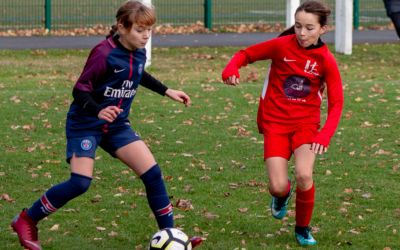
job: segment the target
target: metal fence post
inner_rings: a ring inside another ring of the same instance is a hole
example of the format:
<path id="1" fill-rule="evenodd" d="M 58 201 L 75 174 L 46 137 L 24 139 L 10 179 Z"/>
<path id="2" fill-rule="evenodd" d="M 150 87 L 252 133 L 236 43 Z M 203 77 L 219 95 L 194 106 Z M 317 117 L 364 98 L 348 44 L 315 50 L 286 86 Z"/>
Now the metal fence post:
<path id="1" fill-rule="evenodd" d="M 207 29 L 211 29 L 212 27 L 212 0 L 204 0 L 204 24 Z"/>
<path id="2" fill-rule="evenodd" d="M 354 5 L 353 10 L 353 25 L 355 30 L 358 30 L 359 28 L 359 0 L 354 0 L 353 5 Z"/>
<path id="3" fill-rule="evenodd" d="M 44 5 L 45 13 L 45 29 L 49 30 L 50 32 L 51 28 L 51 0 L 45 0 L 45 7 Z"/>

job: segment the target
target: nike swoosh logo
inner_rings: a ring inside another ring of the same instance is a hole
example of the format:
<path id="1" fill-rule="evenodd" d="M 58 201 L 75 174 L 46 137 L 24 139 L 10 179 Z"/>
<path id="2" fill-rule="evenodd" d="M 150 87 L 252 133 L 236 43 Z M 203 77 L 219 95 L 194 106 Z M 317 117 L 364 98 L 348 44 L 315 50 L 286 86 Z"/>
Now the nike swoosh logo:
<path id="1" fill-rule="evenodd" d="M 287 62 L 293 62 L 297 60 L 294 59 L 289 59 L 285 57 L 284 56 L 284 61 Z"/>
<path id="2" fill-rule="evenodd" d="M 153 243 L 157 244 L 161 239 L 161 236 L 157 236 L 153 238 L 153 241 L 156 241 Z"/>
<path id="3" fill-rule="evenodd" d="M 125 68 L 119 70 L 118 69 L 114 69 L 114 73 L 119 73 L 125 70 Z"/>
<path id="4" fill-rule="evenodd" d="M 29 240 L 25 240 L 25 243 L 27 243 L 36 248 L 33 249 L 42 249 L 40 245 L 36 243 Z"/>

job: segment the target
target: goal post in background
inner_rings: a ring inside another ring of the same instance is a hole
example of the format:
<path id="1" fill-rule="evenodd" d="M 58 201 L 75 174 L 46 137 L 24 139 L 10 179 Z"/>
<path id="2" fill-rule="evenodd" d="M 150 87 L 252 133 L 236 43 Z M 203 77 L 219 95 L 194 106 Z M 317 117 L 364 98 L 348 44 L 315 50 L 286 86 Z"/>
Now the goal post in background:
<path id="1" fill-rule="evenodd" d="M 353 29 L 353 0 L 336 0 L 335 13 L 336 13 L 335 22 L 335 51 L 347 55 L 352 55 Z"/>
<path id="2" fill-rule="evenodd" d="M 300 0 L 287 0 L 286 3 L 286 28 L 288 28 L 295 24 L 295 20 L 294 18 L 295 12 L 298 7 L 300 4 Z"/>
<path id="3" fill-rule="evenodd" d="M 152 38 L 151 35 L 145 47 L 146 49 L 146 56 L 147 58 L 145 67 L 147 67 L 151 65 L 151 58 L 152 42 Z M 153 5 L 152 4 L 152 1 L 150 0 L 142 0 L 143 3 L 149 6 Z"/>

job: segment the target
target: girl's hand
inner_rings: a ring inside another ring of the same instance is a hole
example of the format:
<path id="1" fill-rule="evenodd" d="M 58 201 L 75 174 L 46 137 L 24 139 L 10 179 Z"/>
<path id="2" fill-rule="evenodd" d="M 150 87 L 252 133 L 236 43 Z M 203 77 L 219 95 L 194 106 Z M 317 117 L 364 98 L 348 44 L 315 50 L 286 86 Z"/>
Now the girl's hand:
<path id="1" fill-rule="evenodd" d="M 310 148 L 311 151 L 316 154 L 320 154 L 320 155 L 327 152 L 328 148 L 323 145 L 322 145 L 318 143 L 312 143 L 311 147 Z"/>
<path id="2" fill-rule="evenodd" d="M 116 106 L 109 106 L 103 109 L 99 112 L 98 117 L 99 119 L 104 120 L 110 123 L 112 123 L 117 117 L 122 111 L 123 113 L 123 109 L 121 109 Z"/>
<path id="3" fill-rule="evenodd" d="M 228 85 L 232 85 L 234 86 L 239 85 L 240 81 L 239 82 L 239 78 L 234 75 L 233 75 L 231 76 L 230 76 L 226 79 L 224 80 L 224 84 Z"/>
<path id="4" fill-rule="evenodd" d="M 188 106 L 190 106 L 191 102 L 190 98 L 185 92 L 177 90 L 171 89 L 167 89 L 167 92 L 166 90 L 165 95 L 172 99 L 172 100 L 185 104 L 186 108 Z"/>

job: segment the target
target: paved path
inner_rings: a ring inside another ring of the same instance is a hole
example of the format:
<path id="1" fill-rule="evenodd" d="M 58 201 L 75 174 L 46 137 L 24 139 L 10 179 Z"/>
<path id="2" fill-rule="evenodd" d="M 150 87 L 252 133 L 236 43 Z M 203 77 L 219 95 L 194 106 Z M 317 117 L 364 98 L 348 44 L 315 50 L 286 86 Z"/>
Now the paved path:
<path id="1" fill-rule="evenodd" d="M 279 33 L 244 33 L 240 34 L 232 33 L 220 33 L 216 34 L 199 34 L 177 35 L 154 35 L 152 41 L 153 47 L 197 47 L 206 46 L 210 47 L 229 46 L 247 46 L 276 37 Z M 0 37 L 0 49 L 46 49 L 53 48 L 76 49 L 84 49 L 91 48 L 104 38 L 103 36 L 92 36 L 88 37 L 84 36 L 72 37 L 55 37 L 57 36 L 39 37 Z M 371 30 L 369 31 L 355 31 L 353 34 L 353 40 L 355 44 L 364 43 L 391 43 L 400 41 L 395 32 L 391 30 L 375 31 Z M 323 36 L 323 40 L 329 44 L 334 44 L 334 32 L 330 32 Z"/>

